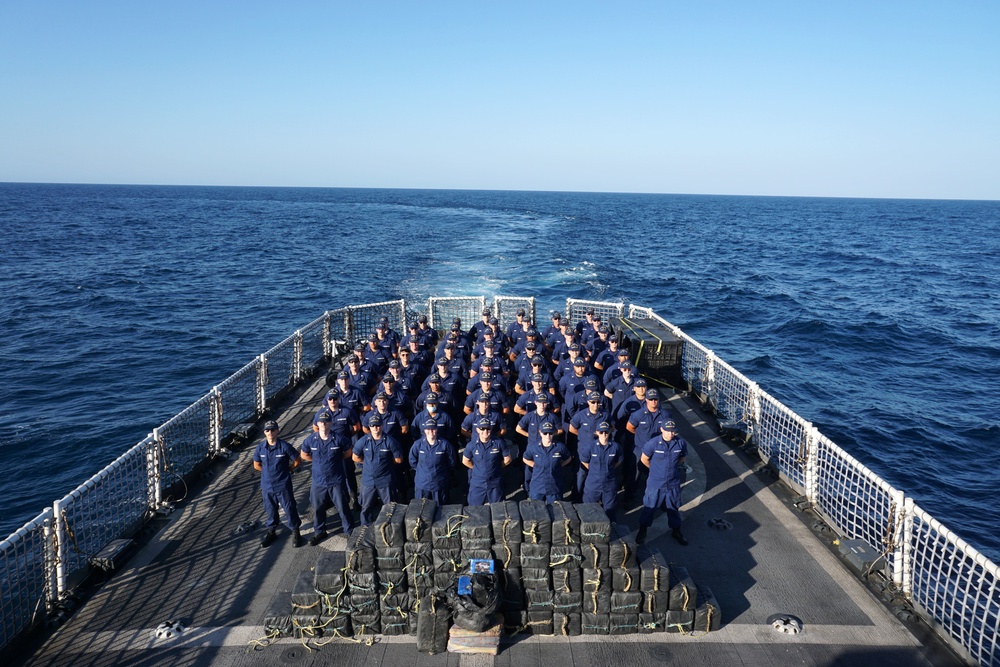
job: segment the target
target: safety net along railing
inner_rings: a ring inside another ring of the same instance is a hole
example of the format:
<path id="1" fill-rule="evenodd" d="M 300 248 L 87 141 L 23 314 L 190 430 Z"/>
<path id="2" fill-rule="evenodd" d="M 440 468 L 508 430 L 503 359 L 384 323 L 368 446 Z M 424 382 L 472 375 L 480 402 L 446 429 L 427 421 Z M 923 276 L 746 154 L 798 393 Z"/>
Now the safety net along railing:
<path id="1" fill-rule="evenodd" d="M 618 302 L 608 302 L 574 299 L 568 298 L 566 302 L 566 311 L 564 315 L 568 320 L 572 329 L 577 323 L 586 319 L 586 315 L 589 310 L 593 309 L 595 315 L 600 315 L 603 323 L 608 323 L 613 319 L 620 319 L 625 315 L 624 303 Z"/>
<path id="2" fill-rule="evenodd" d="M 448 331 L 454 318 L 460 318 L 462 329 L 466 332 L 476 322 L 480 321 L 482 312 L 486 307 L 486 300 L 484 296 L 459 296 L 455 297 L 432 297 L 428 299 L 427 308 L 428 324 L 439 331 Z"/>
<path id="3" fill-rule="evenodd" d="M 502 331 L 505 331 L 510 324 L 515 323 L 518 309 L 523 308 L 527 317 L 535 328 L 540 331 L 536 316 L 536 297 L 500 296 L 495 296 L 493 302 L 492 315 L 498 319 Z"/>
<path id="4" fill-rule="evenodd" d="M 51 527 L 53 513 L 52 508 L 48 508 L 0 543 L 0 654 L 19 636 L 45 620 L 48 600 L 53 596 L 49 589 L 54 585 L 54 561 L 47 556 L 53 539 Z"/>

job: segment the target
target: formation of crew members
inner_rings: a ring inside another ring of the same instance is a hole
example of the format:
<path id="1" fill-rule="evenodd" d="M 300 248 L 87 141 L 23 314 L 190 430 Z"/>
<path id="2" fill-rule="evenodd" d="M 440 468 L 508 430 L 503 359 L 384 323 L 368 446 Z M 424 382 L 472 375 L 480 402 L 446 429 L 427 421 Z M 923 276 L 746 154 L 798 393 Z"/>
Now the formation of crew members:
<path id="1" fill-rule="evenodd" d="M 345 532 L 374 522 L 383 503 L 428 497 L 440 504 L 463 502 L 474 506 L 504 499 L 503 471 L 511 465 L 523 466 L 523 491 L 529 498 L 552 502 L 569 492 L 573 501 L 600 503 L 614 521 L 620 492 L 625 503 L 642 496 L 638 541 L 643 541 L 657 511 L 665 510 L 673 537 L 684 545 L 679 509 L 687 444 L 677 436 L 673 413 L 634 368 L 628 350 L 620 349 L 614 333 L 592 309 L 574 326 L 557 311 L 540 331 L 520 308 L 506 331 L 486 308 L 467 332 L 456 318 L 441 338 L 422 315 L 401 333 L 392 330 L 386 317 L 352 352 L 314 416 L 314 430 L 294 457 L 283 447 L 284 467 L 301 459 L 312 462 L 311 501 L 315 512 L 313 546 L 328 537 L 327 513 L 335 508 Z M 267 452 L 282 442 L 276 431 L 254 452 L 255 467 L 269 472 L 261 478 L 269 529 L 262 546 L 272 543 L 280 505 L 286 512 L 296 547 L 303 542 L 298 532 L 299 518 L 284 500 L 286 474 L 269 468 L 280 454 Z M 362 466 L 360 486 L 356 482 L 355 465 Z M 467 496 L 458 498 L 458 490 L 468 487 Z"/>

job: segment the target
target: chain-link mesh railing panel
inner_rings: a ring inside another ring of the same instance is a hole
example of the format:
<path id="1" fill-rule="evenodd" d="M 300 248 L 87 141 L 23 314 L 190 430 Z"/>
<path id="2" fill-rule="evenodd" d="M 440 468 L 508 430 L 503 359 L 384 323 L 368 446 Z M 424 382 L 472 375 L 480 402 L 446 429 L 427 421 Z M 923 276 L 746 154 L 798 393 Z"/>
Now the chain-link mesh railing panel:
<path id="1" fill-rule="evenodd" d="M 602 322 L 607 323 L 613 318 L 619 319 L 623 317 L 625 311 L 623 303 L 616 303 L 571 299 L 567 299 L 565 317 L 567 317 L 571 327 L 575 327 L 579 321 L 586 320 L 586 315 L 589 309 L 593 309 L 595 314 L 601 316 Z"/>
<path id="2" fill-rule="evenodd" d="M 169 485 L 188 474 L 211 453 L 212 437 L 211 425 L 212 397 L 209 393 L 155 430 L 160 440 L 160 468 L 164 475 L 164 484 Z"/>
<path id="3" fill-rule="evenodd" d="M 369 304 L 349 306 L 353 323 L 353 338 L 352 343 L 366 339 L 368 335 L 374 333 L 382 317 L 386 317 L 389 322 L 389 326 L 401 335 L 407 333 L 407 324 L 405 320 L 405 300 L 396 300 Z"/>
<path id="4" fill-rule="evenodd" d="M 0 543 L 0 654 L 19 635 L 33 627 L 36 623 L 44 618 L 49 570 L 54 565 L 46 559 L 47 548 L 44 527 L 53 515 L 50 507 Z"/>
<path id="5" fill-rule="evenodd" d="M 331 340 L 339 342 L 347 342 L 352 338 L 352 334 L 350 330 L 351 316 L 350 308 L 341 308 L 329 311 L 330 323 L 330 334 Z"/>
<path id="6" fill-rule="evenodd" d="M 223 437 L 231 433 L 238 424 L 255 421 L 257 417 L 258 386 L 257 382 L 260 365 L 260 360 L 255 360 L 232 375 L 217 387 L 221 402 L 221 413 L 222 417 L 220 431 Z"/>
<path id="7" fill-rule="evenodd" d="M 302 361 L 303 367 L 313 366 L 322 360 L 326 356 L 327 352 L 324 348 L 324 336 L 325 316 L 321 316 L 301 329 L 302 339 Z"/>
<path id="8" fill-rule="evenodd" d="M 516 322 L 516 313 L 519 308 L 523 308 L 527 316 L 535 327 L 538 328 L 538 323 L 536 317 L 536 301 L 534 297 L 500 296 L 495 296 L 493 306 L 493 316 L 498 318 L 502 330 L 505 331 L 510 324 Z"/>
<path id="9" fill-rule="evenodd" d="M 288 387 L 295 381 L 295 336 L 290 336 L 263 355 L 266 359 L 266 371 L 265 400 L 269 400 Z"/>
<path id="10" fill-rule="evenodd" d="M 868 543 L 872 548 L 886 556 L 886 570 L 892 572 L 894 564 L 889 554 L 895 549 L 901 529 L 898 515 L 902 508 L 897 506 L 894 500 L 892 487 L 827 438 L 821 435 L 818 442 L 816 458 L 816 485 L 814 506 L 833 526 L 840 534 L 850 539 L 861 539 Z"/>
<path id="11" fill-rule="evenodd" d="M 90 559 L 113 540 L 131 536 L 144 520 L 149 509 L 147 456 L 149 447 L 154 446 L 152 440 L 148 438 L 135 446 L 60 501 L 61 516 L 54 519 L 62 523 L 60 528 L 65 536 L 64 569 L 67 578 L 88 566 Z M 207 451 L 207 432 L 202 451 Z"/>
<path id="12" fill-rule="evenodd" d="M 913 528 L 909 546 L 911 581 L 910 597 L 916 607 L 936 622 L 981 665 L 1000 665 L 1000 568 L 918 507 L 913 507 Z"/>
<path id="13" fill-rule="evenodd" d="M 726 363 L 716 359 L 714 365 L 713 399 L 719 415 L 736 422 L 737 427 L 745 432 L 749 432 L 749 425 L 753 414 L 752 395 L 751 389 L 753 385 L 748 379 Z"/>
<path id="14" fill-rule="evenodd" d="M 708 350 L 685 335 L 681 335 L 685 342 L 684 343 L 681 360 L 682 374 L 684 378 L 695 392 L 703 395 L 706 390 L 706 375 L 708 363 Z"/>
<path id="15" fill-rule="evenodd" d="M 805 468 L 807 452 L 809 424 L 768 394 L 761 392 L 760 407 L 760 417 L 755 429 L 755 440 L 761 454 L 782 473 L 793 487 L 800 493 L 805 493 Z"/>
<path id="16" fill-rule="evenodd" d="M 483 310 L 486 306 L 485 296 L 465 296 L 463 297 L 431 297 L 428 301 L 428 312 L 429 322 L 436 330 L 445 331 L 450 328 L 452 321 L 456 318 L 461 318 L 462 328 L 467 331 L 475 322 L 480 321 Z"/>

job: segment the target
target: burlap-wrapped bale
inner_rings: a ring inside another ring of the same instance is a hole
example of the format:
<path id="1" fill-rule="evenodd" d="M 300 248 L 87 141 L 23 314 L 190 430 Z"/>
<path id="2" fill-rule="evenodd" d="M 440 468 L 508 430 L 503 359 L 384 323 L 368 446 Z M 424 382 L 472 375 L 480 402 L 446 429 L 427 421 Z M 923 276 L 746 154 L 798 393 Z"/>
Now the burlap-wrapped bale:
<path id="1" fill-rule="evenodd" d="M 582 566 L 592 568 L 605 568 L 610 566 L 609 554 L 610 548 L 608 544 L 590 543 L 584 542 L 580 547 L 582 559 Z"/>
<path id="2" fill-rule="evenodd" d="M 380 613 L 380 601 L 377 594 L 353 594 L 349 596 L 351 608 L 351 618 L 370 619 L 376 616 Z"/>
<path id="3" fill-rule="evenodd" d="M 550 635 L 554 634 L 553 619 L 553 615 L 551 611 L 527 611 L 528 619 L 528 628 L 531 634 L 540 635 Z"/>
<path id="4" fill-rule="evenodd" d="M 358 572 L 347 570 L 348 589 L 352 596 L 357 595 L 363 595 L 376 596 L 379 592 L 379 573 L 375 572 Z"/>
<path id="5" fill-rule="evenodd" d="M 592 592 L 597 591 L 610 593 L 612 589 L 612 572 L 611 568 L 584 568 L 582 571 L 584 592 Z"/>
<path id="6" fill-rule="evenodd" d="M 637 545 L 633 536 L 630 535 L 627 527 L 622 524 L 613 524 L 611 531 L 611 540 L 609 544 L 609 563 L 611 567 L 631 567 L 636 565 L 637 561 Z"/>
<path id="7" fill-rule="evenodd" d="M 611 535 L 611 523 L 602 507 L 596 503 L 583 503 L 574 505 L 580 521 L 580 538 L 582 543 L 587 544 L 594 543 L 609 544 Z"/>
<path id="8" fill-rule="evenodd" d="M 346 559 L 346 567 L 348 571 L 366 573 L 374 572 L 376 566 L 375 553 L 375 536 L 373 527 L 363 525 L 356 528 L 349 537 L 345 551 Z"/>
<path id="9" fill-rule="evenodd" d="M 697 586 L 685 567 L 674 564 L 670 570 L 670 585 L 669 610 L 674 611 L 694 611 L 697 603 L 698 595 Z"/>
<path id="10" fill-rule="evenodd" d="M 656 632 L 661 632 L 665 631 L 666 619 L 666 613 L 646 613 L 644 612 L 639 614 L 639 630 L 640 634 L 650 634 Z"/>
<path id="11" fill-rule="evenodd" d="M 466 549 L 464 547 L 461 551 L 461 557 L 463 561 L 467 563 L 472 559 L 485 560 L 493 560 L 493 554 L 492 549 Z"/>
<path id="12" fill-rule="evenodd" d="M 461 527 L 465 517 L 462 505 L 453 504 L 441 506 L 437 510 L 432 528 L 432 543 L 434 549 L 456 549 L 461 547 Z"/>
<path id="13" fill-rule="evenodd" d="M 390 622 L 390 617 L 396 617 L 401 620 L 406 618 L 409 614 L 410 606 L 411 602 L 408 593 L 402 592 L 381 595 L 379 601 L 380 611 L 382 618 L 383 630 L 383 634 L 391 634 L 386 632 L 386 624 Z M 404 629 L 394 628 L 393 632 L 397 634 L 408 634 L 408 625 L 404 622 Z M 395 618 L 391 621 L 395 623 Z"/>
<path id="14" fill-rule="evenodd" d="M 540 568 L 521 567 L 523 585 L 525 590 L 552 590 L 551 581 L 551 571 L 548 567 Z"/>
<path id="15" fill-rule="evenodd" d="M 578 593 L 583 591 L 583 571 L 579 568 L 559 568 L 551 570 L 552 589 L 557 592 L 570 593 Z"/>
<path id="16" fill-rule="evenodd" d="M 552 593 L 552 609 L 554 613 L 571 614 L 578 614 L 583 612 L 583 593 L 579 592 L 557 592 Z"/>
<path id="17" fill-rule="evenodd" d="M 414 637 L 417 637 L 418 627 L 418 617 L 420 605 L 422 598 L 418 598 L 414 596 L 415 595 L 412 586 L 409 592 L 410 600 L 410 605 L 409 614 L 407 615 L 408 629 L 408 634 Z"/>
<path id="18" fill-rule="evenodd" d="M 403 570 L 406 564 L 406 556 L 404 547 L 376 547 L 376 569 L 380 571 L 383 570 Z"/>
<path id="19" fill-rule="evenodd" d="M 549 566 L 554 569 L 579 569 L 582 562 L 581 550 L 579 544 L 567 545 L 559 545 L 553 544 L 550 551 L 550 557 Z"/>
<path id="20" fill-rule="evenodd" d="M 520 560 L 522 568 L 548 568 L 550 560 L 551 545 L 547 544 L 536 544 L 525 542 L 520 546 Z"/>
<path id="21" fill-rule="evenodd" d="M 638 565 L 625 568 L 616 567 L 612 568 L 612 584 L 613 590 L 625 592 L 639 591 L 641 582 L 641 573 Z"/>
<path id="22" fill-rule="evenodd" d="M 585 635 L 608 635 L 610 632 L 610 614 L 600 614 L 584 613 L 581 620 L 582 624 L 582 633 Z"/>
<path id="23" fill-rule="evenodd" d="M 324 550 L 317 559 L 314 572 L 313 588 L 322 593 L 334 595 L 342 592 L 346 585 L 345 571 L 346 567 L 346 554 L 341 551 L 328 551 Z"/>
<path id="24" fill-rule="evenodd" d="M 666 614 L 666 632 L 671 633 L 689 633 L 694 629 L 695 610 L 684 611 L 676 610 L 668 610 Z"/>
<path id="25" fill-rule="evenodd" d="M 458 577 L 460 576 L 459 573 L 447 572 L 434 572 L 434 590 L 439 594 L 444 594 L 457 586 Z"/>
<path id="26" fill-rule="evenodd" d="M 614 635 L 637 634 L 639 631 L 639 625 L 638 614 L 610 613 L 610 621 L 609 634 Z"/>
<path id="27" fill-rule="evenodd" d="M 637 614 L 642 611 L 643 595 L 640 591 L 626 592 L 620 592 L 612 591 L 612 608 L 615 613 L 626 614 Z"/>
<path id="28" fill-rule="evenodd" d="M 432 539 L 432 526 L 436 518 L 437 505 L 433 500 L 420 498 L 411 500 L 407 507 L 404 518 L 406 541 L 416 543 L 430 543 Z"/>
<path id="29" fill-rule="evenodd" d="M 555 501 L 550 506 L 552 521 L 552 545 L 579 545 L 581 540 L 580 535 L 580 519 L 572 503 L 561 501 Z"/>
<path id="30" fill-rule="evenodd" d="M 388 614 L 384 613 L 381 616 L 381 634 L 385 636 L 400 636 L 409 634 L 409 622 L 406 617 L 393 613 Z"/>
<path id="31" fill-rule="evenodd" d="M 592 591 L 582 593 L 583 601 L 583 609 L 584 613 L 597 614 L 607 614 L 611 612 L 611 591 Z"/>
<path id="32" fill-rule="evenodd" d="M 718 631 L 721 627 L 722 613 L 719 604 L 710 588 L 702 584 L 698 586 L 698 596 L 696 604 L 694 624 L 693 630 L 696 632 Z"/>
<path id="33" fill-rule="evenodd" d="M 374 523 L 375 543 L 377 548 L 382 549 L 389 547 L 402 548 L 406 541 L 405 516 L 407 506 L 396 502 L 391 502 L 383 505 Z"/>
<path id="34" fill-rule="evenodd" d="M 263 623 L 265 633 L 269 635 L 292 636 L 294 629 L 292 618 L 293 609 L 291 599 L 291 592 L 279 592 L 270 602 L 265 612 Z"/>
<path id="35" fill-rule="evenodd" d="M 521 517 L 518 503 L 514 501 L 506 501 L 498 503 L 493 503 L 489 506 L 491 511 L 493 539 L 496 544 L 503 544 L 519 543 L 523 541 Z"/>
<path id="36" fill-rule="evenodd" d="M 580 636 L 582 633 L 582 613 L 577 613 L 563 614 L 565 613 L 553 612 L 553 620 L 554 634 L 557 636 Z"/>
<path id="37" fill-rule="evenodd" d="M 381 616 L 379 612 L 370 617 L 366 616 L 362 617 L 356 615 L 352 615 L 352 627 L 356 636 L 365 636 L 381 634 L 382 629 L 381 624 Z"/>
<path id="38" fill-rule="evenodd" d="M 451 610 L 442 596 L 430 595 L 421 600 L 417 617 L 417 650 L 432 655 L 447 651 L 448 633 L 451 622 Z"/>
<path id="39" fill-rule="evenodd" d="M 464 510 L 465 518 L 460 529 L 463 549 L 472 540 L 477 540 L 492 544 L 492 519 L 490 507 L 486 504 L 476 506 L 466 506 Z"/>
<path id="40" fill-rule="evenodd" d="M 541 500 L 524 500 L 519 503 L 519 510 L 521 514 L 523 542 L 530 544 L 552 544 L 552 524 L 548 506 Z"/>

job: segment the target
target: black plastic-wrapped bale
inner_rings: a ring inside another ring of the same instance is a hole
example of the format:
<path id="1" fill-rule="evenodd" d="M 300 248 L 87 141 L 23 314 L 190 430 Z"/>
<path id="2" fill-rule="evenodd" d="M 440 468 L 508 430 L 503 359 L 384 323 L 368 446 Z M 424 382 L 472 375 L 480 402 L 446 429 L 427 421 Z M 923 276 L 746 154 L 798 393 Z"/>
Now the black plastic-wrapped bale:
<path id="1" fill-rule="evenodd" d="M 372 616 L 366 616 L 352 615 L 352 627 L 356 636 L 365 636 L 381 634 L 382 629 L 381 624 L 381 614 L 377 612 Z"/>
<path id="2" fill-rule="evenodd" d="M 314 572 L 313 585 L 314 589 L 322 593 L 334 595 L 342 592 L 347 584 L 344 572 L 346 568 L 346 557 L 343 551 L 328 551 L 324 550 L 317 559 Z"/>
<path id="3" fill-rule="evenodd" d="M 277 634 L 281 636 L 292 636 L 294 628 L 292 620 L 293 609 L 291 599 L 291 592 L 281 592 L 276 594 L 269 604 L 265 612 L 263 623 L 265 633 L 269 635 Z"/>
<path id="4" fill-rule="evenodd" d="M 493 614 L 499 609 L 502 598 L 502 592 L 499 578 L 496 574 L 478 573 L 471 575 L 471 592 L 465 593 L 449 592 L 448 602 L 452 608 L 454 624 L 459 628 L 473 632 L 482 632 L 491 626 Z"/>
<path id="5" fill-rule="evenodd" d="M 552 523 L 548 507 L 542 500 L 524 500 L 519 503 L 519 510 L 521 514 L 523 542 L 529 544 L 541 544 L 548 545 L 552 543 Z"/>
<path id="6" fill-rule="evenodd" d="M 610 632 L 610 614 L 606 613 L 602 614 L 583 613 L 581 618 L 582 626 L 582 633 L 585 635 L 608 635 Z"/>
<path id="7" fill-rule="evenodd" d="M 422 566 L 411 568 L 406 571 L 408 588 L 410 592 L 420 599 L 434 592 L 435 587 L 433 567 Z"/>
<path id="8" fill-rule="evenodd" d="M 644 599 L 642 593 L 638 591 L 628 592 L 618 592 L 612 591 L 612 608 L 616 613 L 629 614 L 637 614 L 641 612 Z"/>
<path id="9" fill-rule="evenodd" d="M 410 606 L 410 600 L 408 592 L 395 592 L 385 594 L 380 596 L 379 601 L 380 611 L 383 616 L 387 614 L 395 614 L 401 616 L 408 615 Z"/>
<path id="10" fill-rule="evenodd" d="M 484 560 L 493 560 L 493 554 L 490 548 L 484 550 L 478 549 L 467 549 L 463 548 L 461 552 L 461 559 L 467 564 L 471 559 Z"/>
<path id="11" fill-rule="evenodd" d="M 574 505 L 580 521 L 580 538 L 582 543 L 587 544 L 594 543 L 607 545 L 610 541 L 611 533 L 611 523 L 604 509 L 598 503 L 583 503 Z"/>
<path id="12" fill-rule="evenodd" d="M 583 612 L 583 593 L 579 592 L 557 592 L 552 593 L 552 608 L 553 612 L 565 614 L 578 614 Z"/>
<path id="13" fill-rule="evenodd" d="M 433 549 L 453 549 L 461 547 L 461 527 L 465 517 L 462 505 L 451 504 L 438 507 L 431 531 Z"/>
<path id="14" fill-rule="evenodd" d="M 668 610 L 666 614 L 666 632 L 671 633 L 688 633 L 692 631 L 694 626 L 695 612 L 693 609 L 688 611 L 672 610 Z"/>
<path id="15" fill-rule="evenodd" d="M 432 655 L 439 653 L 443 653 L 447 650 L 448 634 L 451 622 L 451 611 L 444 598 L 436 595 L 431 595 L 422 599 L 417 617 L 417 650 Z"/>
<path id="16" fill-rule="evenodd" d="M 404 547 L 376 547 L 376 569 L 380 571 L 383 570 L 402 570 L 406 564 L 406 556 Z"/>
<path id="17" fill-rule="evenodd" d="M 638 613 L 633 614 L 625 613 L 616 613 L 614 612 L 610 614 L 610 621 L 609 634 L 614 635 L 639 634 L 639 617 Z"/>
<path id="18" fill-rule="evenodd" d="M 641 578 L 641 573 L 638 566 L 631 566 L 633 567 L 621 568 L 616 567 L 612 568 L 612 588 L 616 591 L 628 592 L 640 590 Z"/>
<path id="19" fill-rule="evenodd" d="M 408 589 L 407 575 L 405 571 L 399 570 L 381 570 L 378 572 L 379 584 L 379 595 L 382 596 L 400 593 L 406 593 Z"/>
<path id="20" fill-rule="evenodd" d="M 405 562 L 404 569 L 408 570 L 422 567 L 433 568 L 433 551 L 431 542 L 426 541 L 424 542 L 407 542 L 404 547 L 404 556 Z"/>
<path id="21" fill-rule="evenodd" d="M 490 551 L 494 545 L 492 538 L 463 538 L 462 549 L 472 551 Z"/>
<path id="22" fill-rule="evenodd" d="M 430 543 L 432 539 L 432 526 L 435 520 L 437 505 L 433 500 L 421 498 L 411 500 L 406 509 L 404 516 L 405 533 L 407 542 L 420 543 Z"/>
<path id="23" fill-rule="evenodd" d="M 629 350 L 636 370 L 644 376 L 660 380 L 672 386 L 683 386 L 683 380 L 681 363 L 684 342 L 659 320 L 648 318 L 611 318 L 619 339 L 620 349 Z"/>
<path id="24" fill-rule="evenodd" d="M 321 615 L 325 617 L 339 617 L 349 615 L 352 610 L 351 602 L 351 598 L 345 581 L 345 586 L 341 591 L 336 594 L 321 593 Z"/>
<path id="25" fill-rule="evenodd" d="M 584 613 L 599 614 L 607 614 L 611 612 L 611 591 L 593 591 L 591 592 L 584 592 L 582 595 L 583 609 Z"/>
<path id="26" fill-rule="evenodd" d="M 554 635 L 553 618 L 553 613 L 550 611 L 527 611 L 529 631 L 533 634 L 538 635 Z"/>
<path id="27" fill-rule="evenodd" d="M 347 570 L 348 589 L 352 596 L 357 595 L 363 595 L 376 596 L 379 592 L 379 573 L 374 571 L 370 572 L 358 572 Z"/>
<path id="28" fill-rule="evenodd" d="M 583 543 L 581 546 L 582 566 L 592 568 L 605 568 L 610 566 L 609 554 L 610 548 L 608 544 L 592 543 Z"/>
<path id="29" fill-rule="evenodd" d="M 396 502 L 391 502 L 383 505 L 374 523 L 375 544 L 377 548 L 382 549 L 388 547 L 402 548 L 406 541 L 405 516 L 407 506 Z"/>
<path id="30" fill-rule="evenodd" d="M 551 590 L 527 589 L 525 591 L 526 607 L 529 612 L 536 611 L 547 611 L 551 613 L 553 610 L 553 594 Z"/>
<path id="31" fill-rule="evenodd" d="M 393 613 L 388 614 L 384 613 L 381 616 L 381 634 L 385 636 L 400 636 L 409 634 L 409 622 L 406 617 Z"/>
<path id="32" fill-rule="evenodd" d="M 349 596 L 351 609 L 351 618 L 372 619 L 380 613 L 380 601 L 377 594 L 353 594 Z"/>
<path id="33" fill-rule="evenodd" d="M 671 569 L 667 560 L 658 551 L 652 550 L 648 551 L 644 550 L 642 557 L 639 563 L 641 580 L 640 585 L 640 590 L 647 593 L 671 589 Z"/>
<path id="34" fill-rule="evenodd" d="M 522 530 L 522 523 L 518 503 L 514 501 L 505 501 L 498 503 L 491 503 L 490 507 L 492 518 L 492 528 L 494 543 L 501 544 L 521 543 L 523 539 Z"/>
<path id="35" fill-rule="evenodd" d="M 583 571 L 579 568 L 556 568 L 551 570 L 551 586 L 553 591 L 567 593 L 578 593 L 583 591 Z"/>
<path id="36" fill-rule="evenodd" d="M 550 505 L 552 520 L 552 545 L 580 545 L 580 519 L 572 503 L 557 500 Z"/>
<path id="37" fill-rule="evenodd" d="M 550 551 L 550 557 L 549 566 L 554 569 L 579 569 L 582 562 L 581 550 L 579 544 L 567 545 L 559 545 L 553 544 Z"/>
<path id="38" fill-rule="evenodd" d="M 464 512 L 465 516 L 460 530 L 463 549 L 470 540 L 477 540 L 492 544 L 492 519 L 490 507 L 486 505 L 465 506 Z"/>
<path id="39" fill-rule="evenodd" d="M 356 528 L 350 535 L 345 549 L 346 561 L 346 567 L 348 571 L 366 573 L 374 572 L 376 566 L 375 553 L 375 536 L 373 527 L 363 525 Z"/>
<path id="40" fill-rule="evenodd" d="M 521 553 L 521 543 L 517 542 L 510 542 L 506 543 L 497 543 L 492 546 L 492 550 L 493 558 L 499 562 L 503 568 L 518 567 L 521 563 L 520 557 Z"/>
<path id="41" fill-rule="evenodd" d="M 457 573 L 449 572 L 434 572 L 434 588 L 435 592 L 442 594 L 447 592 L 452 589 L 457 587 L 458 577 L 461 576 Z"/>
<path id="42" fill-rule="evenodd" d="M 551 571 L 548 567 L 541 568 L 521 567 L 523 586 L 525 590 L 552 590 Z"/>
<path id="43" fill-rule="evenodd" d="M 662 591 L 642 592 L 643 598 L 642 611 L 646 613 L 661 613 L 665 614 L 669 608 L 670 590 L 664 590 Z"/>
<path id="44" fill-rule="evenodd" d="M 503 630 L 504 634 L 508 636 L 512 636 L 529 630 L 527 611 L 523 609 L 506 611 L 503 614 L 503 621 L 504 625 Z"/>
<path id="45" fill-rule="evenodd" d="M 582 613 L 570 613 L 568 614 L 553 612 L 553 620 L 554 634 L 557 636 L 580 636 L 582 633 Z"/>
<path id="46" fill-rule="evenodd" d="M 631 567 L 636 565 L 637 561 L 637 545 L 633 536 L 630 535 L 628 528 L 621 524 L 616 524 L 612 526 L 611 534 L 612 536 L 609 545 L 609 563 L 611 567 Z"/>
<path id="47" fill-rule="evenodd" d="M 583 568 L 582 572 L 583 580 L 583 588 L 584 592 L 592 592 L 597 591 L 610 593 L 612 589 L 612 572 L 611 568 Z"/>
<path id="48" fill-rule="evenodd" d="M 408 634 L 416 638 L 418 631 L 418 618 L 421 601 L 424 596 L 418 598 L 414 597 L 414 593 L 411 586 L 410 593 L 410 605 L 409 612 L 407 616 L 408 628 Z M 428 595 L 433 594 L 433 591 L 427 594 Z"/>
<path id="49" fill-rule="evenodd" d="M 439 572 L 456 573 L 462 571 L 463 567 L 469 564 L 463 563 L 461 555 L 461 548 L 452 548 L 442 549 L 434 548 L 432 552 L 434 572 Z"/>
<path id="50" fill-rule="evenodd" d="M 670 584 L 669 611 L 694 611 L 697 603 L 698 595 L 697 586 L 685 567 L 677 565 L 672 565 L 670 573 Z"/>
<path id="51" fill-rule="evenodd" d="M 524 590 L 522 579 L 522 573 L 520 568 L 506 568 L 500 573 L 503 592 L 503 597 L 501 605 L 504 611 L 512 611 L 524 609 L 525 605 Z"/>
<path id="52" fill-rule="evenodd" d="M 293 629 L 293 637 L 300 639 L 305 639 L 320 638 L 324 636 L 323 628 L 320 625 L 320 614 L 307 614 L 293 613 L 291 617 Z"/>
<path id="53" fill-rule="evenodd" d="M 550 560 L 551 547 L 548 543 L 540 544 L 526 543 L 521 544 L 520 551 L 520 561 L 522 567 L 535 568 L 548 568 Z"/>
<path id="54" fill-rule="evenodd" d="M 666 621 L 666 613 L 649 613 L 643 612 L 639 614 L 639 634 L 650 634 L 656 632 L 661 632 L 665 631 Z"/>
<path id="55" fill-rule="evenodd" d="M 291 601 L 293 613 L 304 615 L 319 616 L 321 613 L 321 594 L 315 590 L 314 583 L 314 574 L 310 571 L 303 571 L 298 574 L 292 590 L 291 597 Z"/>
<path id="56" fill-rule="evenodd" d="M 346 614 L 337 614 L 339 615 L 320 616 L 319 621 L 319 625 L 323 628 L 322 636 L 346 638 L 353 636 L 353 630 L 350 616 Z"/>
<path id="57" fill-rule="evenodd" d="M 715 597 L 710 588 L 702 584 L 698 588 L 698 595 L 695 612 L 694 627 L 694 632 L 701 632 L 718 631 L 721 627 L 722 614 L 721 609 Z"/>

